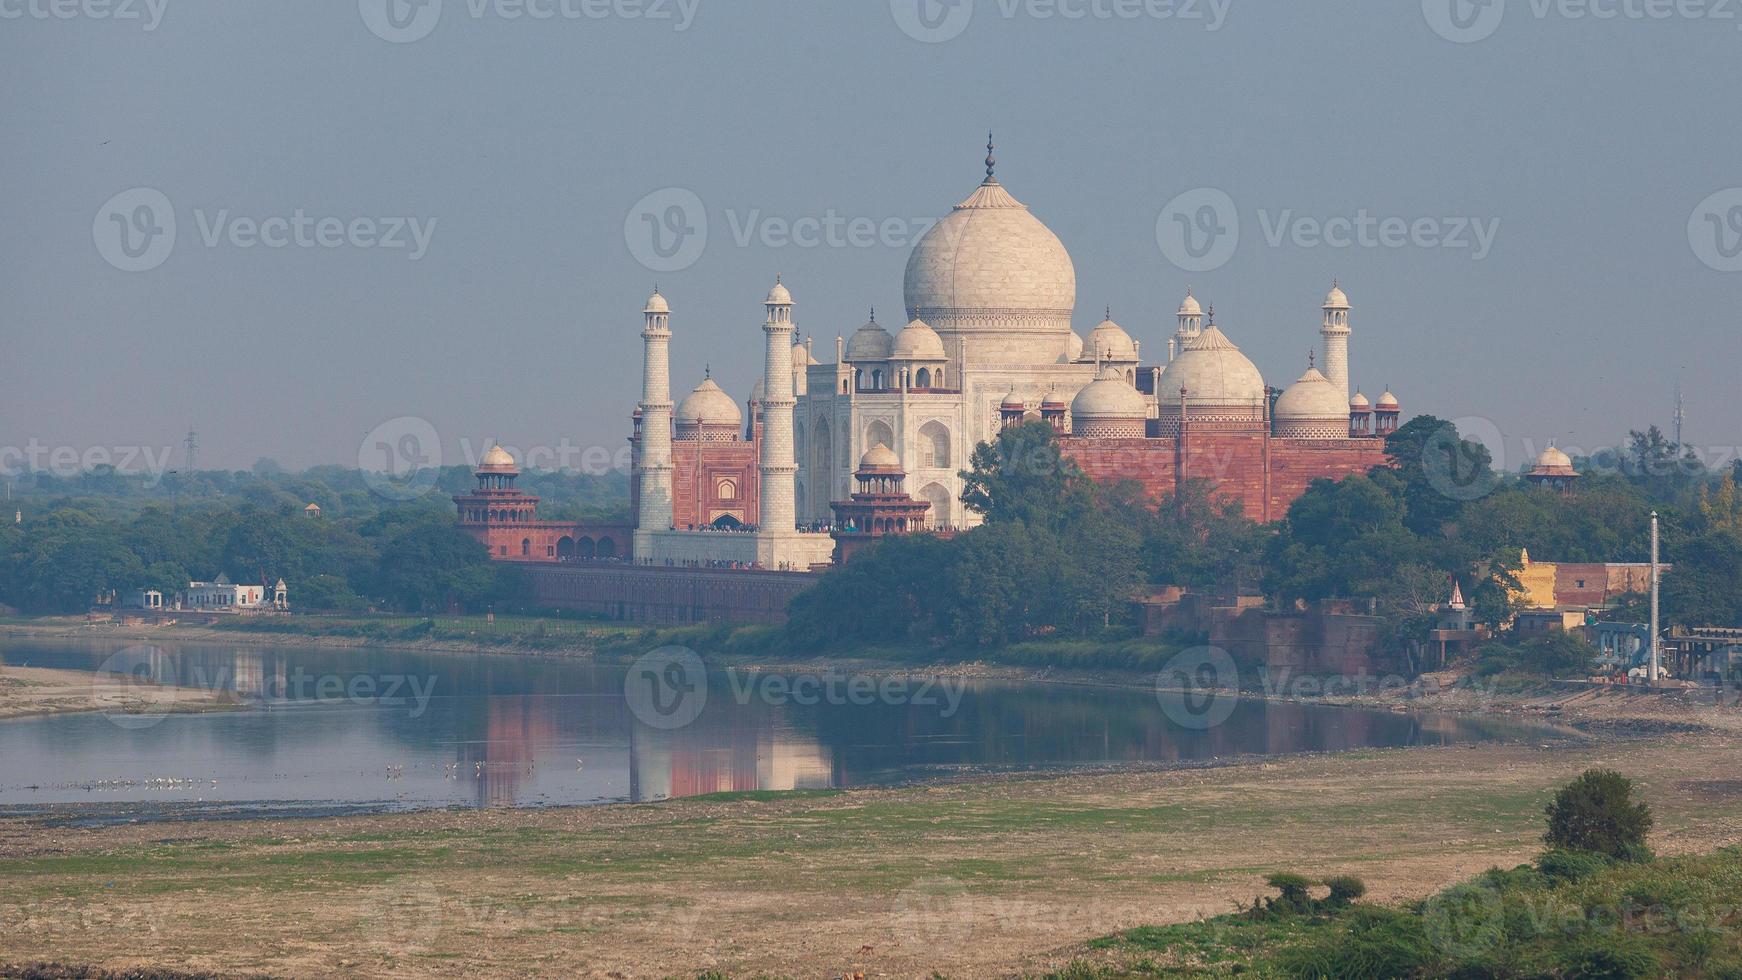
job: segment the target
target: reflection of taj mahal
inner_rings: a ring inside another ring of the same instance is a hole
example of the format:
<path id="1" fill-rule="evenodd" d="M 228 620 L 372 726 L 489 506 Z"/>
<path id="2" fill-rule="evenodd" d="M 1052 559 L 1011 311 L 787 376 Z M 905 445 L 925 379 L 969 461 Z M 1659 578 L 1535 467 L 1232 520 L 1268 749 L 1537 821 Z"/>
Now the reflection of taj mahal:
<path id="1" fill-rule="evenodd" d="M 1140 343 L 1108 315 L 1084 337 L 1075 331 L 1076 269 L 1062 242 L 999 183 L 989 151 L 984 182 L 925 235 L 910 255 L 905 274 L 906 325 L 892 331 L 875 319 L 835 342 L 832 363 L 820 363 L 811 339 L 800 339 L 793 294 L 778 280 L 764 301 L 764 373 L 743 408 L 709 376 L 674 405 L 668 355 L 674 336 L 674 308 L 657 290 L 645 305 L 643 397 L 634 417 L 633 560 L 650 564 L 808 569 L 838 555 L 827 526 L 864 533 L 848 520 L 879 528 L 963 527 L 977 522 L 959 500 L 970 453 L 1005 427 L 1036 419 L 1054 426 L 1066 454 L 1096 480 L 1135 479 L 1156 502 L 1199 480 L 1258 520 L 1277 520 L 1313 480 L 1362 472 L 1384 461 L 1382 437 L 1399 426 L 1400 407 L 1389 391 L 1375 403 L 1350 392 L 1350 302 L 1335 286 L 1319 310 L 1322 357 L 1285 391 L 1267 387 L 1262 375 L 1188 290 L 1160 363 L 1144 364 Z M 525 557 L 538 561 L 561 547 L 532 540 Z"/>

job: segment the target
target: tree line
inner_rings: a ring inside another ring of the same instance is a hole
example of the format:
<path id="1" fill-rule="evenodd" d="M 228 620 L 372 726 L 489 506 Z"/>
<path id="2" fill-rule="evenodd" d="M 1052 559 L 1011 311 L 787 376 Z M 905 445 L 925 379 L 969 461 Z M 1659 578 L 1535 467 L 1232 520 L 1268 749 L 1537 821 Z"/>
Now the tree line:
<path id="1" fill-rule="evenodd" d="M 1296 609 L 1327 599 L 1356 599 L 1381 618 L 1394 649 L 1425 638 L 1456 582 L 1481 623 L 1500 625 L 1517 611 L 1521 555 L 1560 562 L 1646 561 L 1651 511 L 1663 515 L 1664 557 L 1676 570 L 1663 581 L 1667 622 L 1713 625 L 1742 623 L 1742 500 L 1737 467 L 1716 475 L 1654 428 L 1635 433 L 1569 495 L 1496 471 L 1489 451 L 1443 420 L 1424 415 L 1387 437 L 1387 465 L 1339 481 L 1317 480 L 1274 525 L 1259 524 L 1197 482 L 1154 502 L 1133 482 L 1095 483 L 1064 456 L 1049 424 L 1032 423 L 1008 429 L 973 453 L 962 499 L 985 523 L 951 538 L 921 536 L 888 539 L 793 601 L 784 638 L 800 650 L 895 640 L 988 649 L 1043 636 L 1091 637 L 1130 626 L 1132 596 L 1164 585 L 1221 595 L 1262 593 L 1276 609 Z"/>

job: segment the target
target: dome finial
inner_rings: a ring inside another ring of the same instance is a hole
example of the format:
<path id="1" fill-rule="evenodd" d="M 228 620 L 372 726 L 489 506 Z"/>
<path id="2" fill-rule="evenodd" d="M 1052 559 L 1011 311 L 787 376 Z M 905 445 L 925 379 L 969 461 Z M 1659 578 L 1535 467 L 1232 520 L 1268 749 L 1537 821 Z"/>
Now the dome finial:
<path id="1" fill-rule="evenodd" d="M 1111 321 L 1112 319 L 1110 305 L 1105 308 L 1105 320 Z"/>
<path id="2" fill-rule="evenodd" d="M 1216 325 L 1215 320 L 1215 308 L 1212 303 L 1207 310 L 1208 326 L 1214 327 Z"/>
<path id="3" fill-rule="evenodd" d="M 1316 369 L 1316 350 L 1309 349 L 1309 370 Z"/>
<path id="4" fill-rule="evenodd" d="M 873 305 L 870 310 L 870 318 L 869 322 L 874 323 L 876 322 L 875 317 L 875 309 Z"/>
<path id="5" fill-rule="evenodd" d="M 987 156 L 985 161 L 986 169 L 986 181 L 989 183 L 996 183 L 995 171 L 996 161 L 994 153 L 995 149 L 995 145 L 992 132 L 989 131 L 988 135 L 987 152 Z"/>
<path id="6" fill-rule="evenodd" d="M 705 365 L 705 379 L 711 379 L 711 362 Z"/>

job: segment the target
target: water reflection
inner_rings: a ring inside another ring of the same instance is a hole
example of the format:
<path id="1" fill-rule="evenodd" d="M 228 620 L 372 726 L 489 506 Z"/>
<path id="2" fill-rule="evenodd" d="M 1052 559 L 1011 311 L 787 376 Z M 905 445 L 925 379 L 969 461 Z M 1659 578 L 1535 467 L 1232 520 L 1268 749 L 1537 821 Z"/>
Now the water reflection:
<path id="1" fill-rule="evenodd" d="M 1226 723 L 1200 732 L 1173 724 L 1149 692 L 981 682 L 967 684 L 953 710 L 942 703 L 785 703 L 722 676 L 711 676 L 706 708 L 694 723 L 671 731 L 648 726 L 628 710 L 622 667 L 588 663 L 382 651 L 160 645 L 145 654 L 152 677 L 235 692 L 247 702 L 246 711 L 168 716 L 147 728 L 124 727 L 96 714 L 0 722 L 0 806 L 25 807 L 89 803 L 293 809 L 355 804 L 387 809 L 545 805 L 654 800 L 718 792 L 883 785 L 962 772 L 1193 762 L 1243 755 L 1318 752 L 1528 736 L 1540 730 L 1486 720 L 1242 701 Z M 7 663 L 93 670 L 123 645 L 7 642 L 0 647 Z"/>

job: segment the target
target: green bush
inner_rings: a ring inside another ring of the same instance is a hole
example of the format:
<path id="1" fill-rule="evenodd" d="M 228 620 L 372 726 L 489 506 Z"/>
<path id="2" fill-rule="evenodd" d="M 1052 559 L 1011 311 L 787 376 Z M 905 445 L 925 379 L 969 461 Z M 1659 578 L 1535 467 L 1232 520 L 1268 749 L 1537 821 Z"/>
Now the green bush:
<path id="1" fill-rule="evenodd" d="M 1330 892 L 1324 903 L 1332 909 L 1347 907 L 1367 893 L 1365 883 L 1359 878 L 1351 876 L 1332 876 L 1324 881 Z"/>
<path id="2" fill-rule="evenodd" d="M 1380 908 L 1357 908 L 1338 927 L 1302 945 L 1285 950 L 1277 957 L 1277 965 L 1285 975 L 1299 978 L 1349 980 L 1387 980 L 1420 975 L 1436 963 L 1439 954 L 1425 932 L 1421 918 L 1405 912 Z"/>
<path id="3" fill-rule="evenodd" d="M 1554 849 L 1602 854 L 1619 861 L 1637 861 L 1649 858 L 1645 840 L 1653 822 L 1648 804 L 1633 801 L 1633 782 L 1614 770 L 1594 769 L 1588 771 L 1560 790 L 1546 809 L 1549 825 L 1544 840 Z"/>
<path id="4" fill-rule="evenodd" d="M 1605 855 L 1587 851 L 1552 850 L 1540 856 L 1536 862 L 1536 869 L 1552 884 L 1582 881 L 1612 866 L 1612 860 Z"/>
<path id="5" fill-rule="evenodd" d="M 1583 935 L 1568 943 L 1557 957 L 1560 975 L 1588 980 L 1638 980 L 1663 976 L 1662 965 L 1645 939 L 1617 932 L 1596 932 Z"/>

